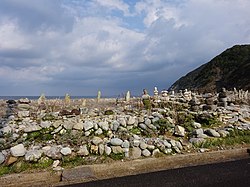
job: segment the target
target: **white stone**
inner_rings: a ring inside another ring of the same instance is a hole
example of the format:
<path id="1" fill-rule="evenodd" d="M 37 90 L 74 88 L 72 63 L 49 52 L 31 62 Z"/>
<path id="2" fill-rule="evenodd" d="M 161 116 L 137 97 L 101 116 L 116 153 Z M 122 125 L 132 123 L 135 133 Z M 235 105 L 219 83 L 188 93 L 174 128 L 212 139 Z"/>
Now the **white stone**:
<path id="1" fill-rule="evenodd" d="M 127 122 L 127 125 L 133 125 L 134 124 L 136 120 L 135 121 L 135 117 L 131 116 L 129 116 L 129 118 Z"/>
<path id="2" fill-rule="evenodd" d="M 111 145 L 116 146 L 121 146 L 123 142 L 121 139 L 117 138 L 112 138 L 110 141 Z"/>
<path id="3" fill-rule="evenodd" d="M 174 135 L 180 136 L 183 137 L 185 136 L 185 131 L 184 127 L 177 125 L 175 127 Z"/>
<path id="4" fill-rule="evenodd" d="M 108 122 L 104 121 L 106 122 L 100 122 L 98 123 L 99 127 L 103 129 L 104 131 L 108 131 L 109 130 L 109 126 Z"/>
<path id="5" fill-rule="evenodd" d="M 89 151 L 88 150 L 87 145 L 82 145 L 81 147 L 80 145 L 79 151 L 76 153 L 82 156 L 88 156 L 89 155 Z"/>
<path id="6" fill-rule="evenodd" d="M 41 158 L 43 151 L 41 150 L 30 150 L 26 152 L 25 156 L 25 160 L 27 161 L 36 162 Z"/>
<path id="7" fill-rule="evenodd" d="M 69 147 L 65 147 L 60 150 L 61 154 L 65 155 L 63 156 L 69 155 L 73 152 L 72 151 Z"/>
<path id="8" fill-rule="evenodd" d="M 94 126 L 94 125 L 91 121 L 87 121 L 84 123 L 83 124 L 84 131 L 87 131 L 93 128 Z"/>
<path id="9" fill-rule="evenodd" d="M 10 151 L 13 156 L 18 157 L 24 156 L 26 152 L 26 149 L 25 149 L 23 144 L 19 144 L 15 146 L 10 148 Z"/>
<path id="10" fill-rule="evenodd" d="M 147 157 L 151 156 L 151 152 L 147 149 L 145 149 L 142 151 L 142 155 L 146 157 Z"/>
<path id="11" fill-rule="evenodd" d="M 93 136 L 92 143 L 95 145 L 97 145 L 103 142 L 103 140 L 99 137 L 95 136 L 94 138 Z"/>
<path id="12" fill-rule="evenodd" d="M 131 157 L 134 159 L 136 159 L 141 157 L 141 149 L 138 147 L 134 147 L 132 148 Z"/>
<path id="13" fill-rule="evenodd" d="M 82 122 L 74 124 L 73 129 L 78 130 L 83 130 L 83 123 Z"/>
<path id="14" fill-rule="evenodd" d="M 1 164 L 5 161 L 5 157 L 3 153 L 1 151 L 0 154 L 0 164 Z"/>
<path id="15" fill-rule="evenodd" d="M 110 147 L 106 145 L 105 144 L 104 150 L 106 155 L 110 155 L 112 151 L 111 147 Z"/>

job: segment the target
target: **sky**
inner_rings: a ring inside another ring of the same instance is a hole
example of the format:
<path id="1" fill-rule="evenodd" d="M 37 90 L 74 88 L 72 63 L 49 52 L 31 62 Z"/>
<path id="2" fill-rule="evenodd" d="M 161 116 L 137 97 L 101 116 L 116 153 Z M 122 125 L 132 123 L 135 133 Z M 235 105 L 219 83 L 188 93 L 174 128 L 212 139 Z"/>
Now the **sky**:
<path id="1" fill-rule="evenodd" d="M 43 93 L 49 96 L 61 96 L 67 93 L 73 96 L 95 96 L 100 89 L 104 96 L 115 96 L 130 91 L 132 95 L 140 95 L 145 87 L 151 94 L 155 86 L 160 90 L 169 88 L 177 79 L 210 60 L 225 50 L 237 44 L 250 44 L 250 0 L 244 0 L 117 0 L 0 0 L 0 96 L 6 96 L 39 95 Z"/>

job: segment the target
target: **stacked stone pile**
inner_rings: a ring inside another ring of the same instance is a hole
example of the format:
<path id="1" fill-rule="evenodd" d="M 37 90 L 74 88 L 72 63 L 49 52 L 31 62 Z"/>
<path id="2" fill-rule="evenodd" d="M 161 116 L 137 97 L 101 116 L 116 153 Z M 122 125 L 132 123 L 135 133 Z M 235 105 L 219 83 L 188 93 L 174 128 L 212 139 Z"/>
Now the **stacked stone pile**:
<path id="1" fill-rule="evenodd" d="M 9 104 L 14 112 L 2 117 L 0 125 L 0 164 L 10 165 L 18 161 L 18 157 L 23 157 L 26 162 L 38 162 L 45 159 L 53 159 L 53 166 L 56 171 L 62 169 L 60 166 L 61 161 L 64 157 L 73 156 L 89 157 L 93 156 L 100 157 L 103 155 L 112 157 L 115 155 L 119 155 L 127 159 L 135 159 L 143 157 L 157 156 L 160 154 L 176 154 L 196 149 L 193 145 L 202 143 L 208 139 L 215 138 L 222 138 L 228 136 L 233 129 L 244 130 L 250 130 L 250 109 L 248 105 L 240 106 L 236 105 L 222 106 L 207 109 L 203 107 L 215 103 L 211 103 L 206 99 L 212 97 L 203 97 L 194 94 L 190 99 L 191 92 L 188 92 L 188 98 L 183 100 L 179 99 L 187 96 L 180 95 L 166 95 L 169 93 L 163 92 L 166 94 L 160 102 L 165 105 L 154 105 L 162 107 L 143 110 L 140 108 L 135 108 L 131 111 L 123 108 L 116 107 L 115 102 L 112 107 L 110 103 L 108 107 L 102 106 L 98 108 L 88 107 L 85 100 L 85 105 L 74 109 L 75 104 L 71 108 L 67 107 L 56 111 L 43 110 L 39 110 L 39 104 L 32 102 L 27 99 L 22 99 Z M 200 123 L 193 121 L 190 128 L 183 123 L 178 122 L 178 118 L 182 114 L 196 116 L 198 119 L 204 116 L 216 116 L 221 123 L 221 126 L 211 127 L 207 127 Z M 68 96 L 67 104 L 73 103 Z M 98 105 L 102 100 L 98 97 Z M 43 103 L 50 102 L 43 99 Z M 172 99 L 164 99 L 167 97 Z"/>

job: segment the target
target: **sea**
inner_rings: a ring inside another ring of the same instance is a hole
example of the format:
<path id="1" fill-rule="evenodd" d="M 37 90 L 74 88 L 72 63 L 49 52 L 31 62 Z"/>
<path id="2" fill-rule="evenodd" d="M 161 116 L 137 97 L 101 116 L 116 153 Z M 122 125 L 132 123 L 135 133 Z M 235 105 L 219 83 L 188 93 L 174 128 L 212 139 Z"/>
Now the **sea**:
<path id="1" fill-rule="evenodd" d="M 27 98 L 31 100 L 36 100 L 41 96 L 0 96 L 0 100 L 18 100 L 22 98 Z M 96 96 L 70 96 L 71 99 L 82 99 L 87 98 L 85 99 L 90 98 L 96 98 Z M 66 97 L 64 96 L 46 96 L 46 99 L 63 99 Z M 111 98 L 109 97 L 101 97 L 104 98 Z"/>

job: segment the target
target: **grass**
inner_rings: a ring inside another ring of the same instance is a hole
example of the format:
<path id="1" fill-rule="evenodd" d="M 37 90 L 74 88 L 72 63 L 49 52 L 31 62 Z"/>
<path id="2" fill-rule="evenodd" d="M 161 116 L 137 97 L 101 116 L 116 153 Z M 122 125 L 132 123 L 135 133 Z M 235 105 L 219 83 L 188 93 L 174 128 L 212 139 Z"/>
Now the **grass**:
<path id="1" fill-rule="evenodd" d="M 23 158 L 19 158 L 19 160 L 15 163 L 9 166 L 4 165 L 0 166 L 0 176 L 7 174 L 14 173 L 18 173 L 29 170 L 35 170 L 46 169 L 50 167 L 53 163 L 53 160 L 49 158 L 45 157 L 47 158 L 42 158 L 36 163 L 25 162 Z"/>
<path id="2" fill-rule="evenodd" d="M 236 129 L 234 129 L 234 130 L 230 132 L 230 135 L 224 138 L 217 138 L 209 139 L 204 142 L 200 144 L 195 145 L 195 147 L 202 148 L 211 148 L 221 146 L 232 146 L 242 144 L 250 144 L 250 131 L 248 130 L 243 131 Z"/>
<path id="3" fill-rule="evenodd" d="M 116 153 L 111 153 L 110 156 L 113 160 L 121 160 L 125 157 L 125 153 L 120 153 L 114 154 Z"/>
<path id="4" fill-rule="evenodd" d="M 86 161 L 83 157 L 79 156 L 64 156 L 62 159 L 62 167 L 73 167 L 81 165 L 85 165 L 86 163 Z"/>

